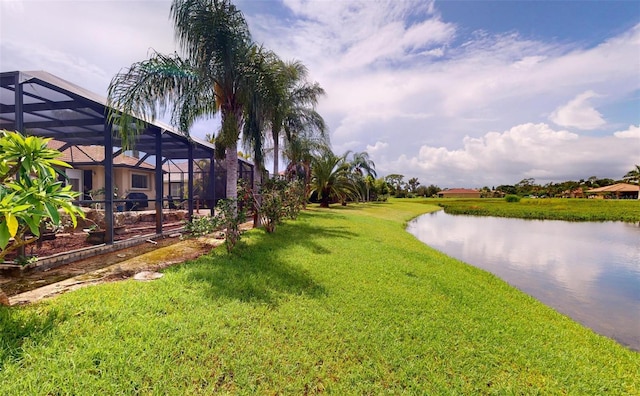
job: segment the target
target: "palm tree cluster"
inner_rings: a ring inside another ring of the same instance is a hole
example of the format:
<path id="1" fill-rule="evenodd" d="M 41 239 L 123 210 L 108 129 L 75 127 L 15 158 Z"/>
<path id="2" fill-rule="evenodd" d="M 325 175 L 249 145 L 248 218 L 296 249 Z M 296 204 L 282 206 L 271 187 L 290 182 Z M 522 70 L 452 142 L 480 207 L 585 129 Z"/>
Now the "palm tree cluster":
<path id="1" fill-rule="evenodd" d="M 346 206 L 347 200 L 364 201 L 369 201 L 369 191 L 376 175 L 374 162 L 369 157 L 368 152 L 359 152 L 353 153 L 349 151 L 340 157 L 328 150 L 324 152 L 311 158 L 311 166 L 310 195 L 315 194 L 320 202 L 320 207 L 329 207 L 330 203 L 336 201 Z"/>
<path id="2" fill-rule="evenodd" d="M 221 126 L 215 137 L 217 152 L 224 154 L 227 177 L 226 197 L 237 198 L 238 161 L 237 156 L 240 137 L 253 158 L 258 176 L 264 171 L 265 144 L 269 139 L 273 142 L 274 175 L 279 173 L 280 140 L 284 131 L 285 149 L 283 154 L 298 166 L 308 165 L 310 156 L 317 146 L 328 147 L 328 138 L 323 118 L 314 110 L 319 98 L 325 91 L 316 83 L 309 83 L 307 67 L 297 61 L 283 61 L 276 54 L 253 42 L 246 20 L 240 10 L 228 0 L 173 0 L 170 11 L 181 53 L 168 55 L 153 52 L 149 59 L 135 63 L 112 79 L 108 91 L 108 99 L 111 110 L 109 117 L 116 131 L 121 135 L 125 149 L 131 148 L 136 132 L 145 127 L 136 123 L 136 119 L 153 120 L 161 113 L 170 111 L 172 123 L 187 132 L 196 120 L 221 114 Z"/>

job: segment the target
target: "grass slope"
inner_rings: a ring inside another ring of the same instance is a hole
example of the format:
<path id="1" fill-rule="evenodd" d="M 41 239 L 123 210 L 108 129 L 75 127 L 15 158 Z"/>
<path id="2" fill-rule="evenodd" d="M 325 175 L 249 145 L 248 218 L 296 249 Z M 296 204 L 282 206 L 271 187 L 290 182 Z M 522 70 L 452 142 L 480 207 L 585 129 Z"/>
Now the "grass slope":
<path id="1" fill-rule="evenodd" d="M 0 308 L 0 395 L 102 394 L 303 394 L 324 392 L 338 394 L 638 394 L 640 390 L 640 355 L 596 334 L 507 285 L 498 278 L 434 251 L 404 231 L 404 221 L 432 208 L 413 202 L 397 202 L 307 211 L 296 221 L 283 224 L 274 235 L 252 229 L 232 256 L 219 249 L 204 257 L 166 270 L 164 278 L 148 283 L 129 281 L 82 289 L 33 306 L 17 308 Z"/>

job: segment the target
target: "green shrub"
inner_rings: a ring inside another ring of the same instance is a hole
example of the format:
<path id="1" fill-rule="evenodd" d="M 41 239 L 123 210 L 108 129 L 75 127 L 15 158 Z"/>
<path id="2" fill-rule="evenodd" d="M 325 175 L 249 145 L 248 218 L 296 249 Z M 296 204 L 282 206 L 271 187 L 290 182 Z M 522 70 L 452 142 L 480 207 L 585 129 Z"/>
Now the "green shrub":
<path id="1" fill-rule="evenodd" d="M 185 223 L 185 231 L 189 233 L 192 236 L 197 237 L 207 235 L 217 230 L 220 226 L 220 222 L 218 217 L 210 216 L 205 216 L 203 217 L 195 217 Z"/>
<path id="2" fill-rule="evenodd" d="M 521 198 L 520 196 L 514 195 L 506 195 L 505 197 L 505 201 L 508 202 L 520 202 Z"/>

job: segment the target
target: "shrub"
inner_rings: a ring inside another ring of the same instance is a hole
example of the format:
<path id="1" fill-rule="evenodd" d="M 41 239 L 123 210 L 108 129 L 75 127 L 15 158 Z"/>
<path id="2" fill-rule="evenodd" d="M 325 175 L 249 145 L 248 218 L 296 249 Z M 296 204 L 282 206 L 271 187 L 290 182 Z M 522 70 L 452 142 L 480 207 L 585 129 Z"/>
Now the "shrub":
<path id="1" fill-rule="evenodd" d="M 508 202 L 520 202 L 521 198 L 521 197 L 517 195 L 512 195 L 506 195 L 505 197 L 505 201 Z"/>
<path id="2" fill-rule="evenodd" d="M 240 239 L 241 235 L 240 225 L 246 221 L 247 215 L 246 203 L 241 198 L 240 200 L 231 198 L 219 200 L 215 209 L 215 217 L 220 227 L 225 229 L 225 240 L 227 251 L 231 252 Z"/>
<path id="3" fill-rule="evenodd" d="M 259 212 L 266 231 L 270 233 L 275 231 L 276 226 L 285 218 L 295 220 L 303 206 L 305 201 L 305 196 L 304 185 L 299 181 L 288 182 L 283 180 L 268 180 L 263 184 L 262 193 L 262 198 Z"/>
<path id="4" fill-rule="evenodd" d="M 260 213 L 262 217 L 264 227 L 267 232 L 270 233 L 274 232 L 276 227 L 281 221 L 284 215 L 282 193 L 276 189 L 272 189 L 264 192 L 262 195 L 262 201 L 260 209 Z"/>
<path id="5" fill-rule="evenodd" d="M 203 217 L 195 217 L 193 218 L 185 224 L 185 231 L 189 233 L 192 236 L 197 237 L 207 235 L 220 228 L 220 222 L 218 217 L 212 216 L 205 216 Z"/>
<path id="6" fill-rule="evenodd" d="M 298 215 L 300 211 L 303 207 L 305 202 L 305 188 L 304 184 L 300 181 L 294 181 L 289 183 L 284 190 L 284 203 L 285 217 L 293 220 L 297 219 Z"/>

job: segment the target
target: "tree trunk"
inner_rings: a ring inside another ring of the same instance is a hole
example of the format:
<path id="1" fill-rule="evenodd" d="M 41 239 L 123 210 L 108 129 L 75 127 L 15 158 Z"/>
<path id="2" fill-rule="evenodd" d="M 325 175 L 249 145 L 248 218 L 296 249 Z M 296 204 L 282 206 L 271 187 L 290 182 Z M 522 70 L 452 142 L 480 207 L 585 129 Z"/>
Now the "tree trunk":
<path id="1" fill-rule="evenodd" d="M 238 168 L 238 164 L 237 141 L 236 141 L 225 148 L 225 165 L 227 174 L 226 175 L 226 199 L 237 199 Z M 238 209 L 236 205 L 236 209 L 234 212 Z"/>
<path id="2" fill-rule="evenodd" d="M 262 197 L 259 193 L 261 187 L 262 181 L 262 169 L 258 164 L 254 164 L 254 181 L 253 185 L 252 198 L 255 202 L 252 202 L 254 211 L 253 218 L 253 228 L 259 228 L 261 225 L 260 213 L 259 213 L 262 201 Z"/>
<path id="3" fill-rule="evenodd" d="M 278 178 L 279 170 L 279 137 L 274 135 L 274 152 L 273 173 L 273 178 Z"/>

